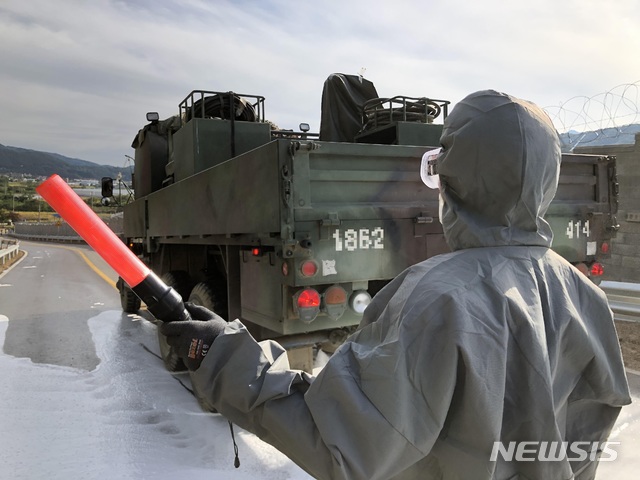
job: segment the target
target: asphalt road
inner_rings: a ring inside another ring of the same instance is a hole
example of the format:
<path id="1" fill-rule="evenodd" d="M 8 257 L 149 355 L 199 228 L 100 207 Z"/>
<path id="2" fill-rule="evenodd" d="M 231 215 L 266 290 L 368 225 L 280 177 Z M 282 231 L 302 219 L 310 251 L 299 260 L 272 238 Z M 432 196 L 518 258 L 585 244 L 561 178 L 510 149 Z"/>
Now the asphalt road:
<path id="1" fill-rule="evenodd" d="M 118 293 L 112 285 L 117 277 L 104 263 L 85 247 L 20 242 L 29 255 L 0 278 L 0 449 L 0 479 L 25 480 L 111 479 L 136 480 L 143 478 L 170 480 L 181 478 L 233 478 L 237 480 L 306 480 L 310 477 L 283 455 L 254 436 L 237 428 L 235 437 L 242 457 L 242 468 L 237 470 L 233 467 L 234 451 L 228 423 L 221 416 L 203 412 L 191 392 L 188 373 L 168 374 L 160 357 L 155 325 L 144 315 L 128 315 L 121 312 Z"/>
<path id="2" fill-rule="evenodd" d="M 0 313 L 9 319 L 4 346 L 5 353 L 13 356 L 30 358 L 32 362 L 68 366 L 92 371 L 99 362 L 87 323 L 88 319 L 107 309 L 120 309 L 119 295 L 114 285 L 117 275 L 89 247 L 27 242 L 22 241 L 20 248 L 28 253 L 22 261 L 0 278 Z"/>

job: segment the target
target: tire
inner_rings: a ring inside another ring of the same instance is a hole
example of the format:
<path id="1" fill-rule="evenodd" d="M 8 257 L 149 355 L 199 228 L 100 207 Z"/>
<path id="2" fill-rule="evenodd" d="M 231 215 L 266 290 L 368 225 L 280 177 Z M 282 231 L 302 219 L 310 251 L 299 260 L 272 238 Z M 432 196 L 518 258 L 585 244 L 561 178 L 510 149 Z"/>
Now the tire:
<path id="1" fill-rule="evenodd" d="M 182 359 L 178 356 L 173 347 L 168 344 L 165 336 L 160 333 L 160 326 L 162 323 L 159 319 L 157 322 L 157 334 L 160 353 L 166 369 L 171 372 L 179 372 L 187 369 Z M 167 285 L 175 289 L 183 298 L 187 298 L 191 289 L 192 282 L 188 273 L 184 271 L 171 271 L 161 275 L 161 280 Z"/>
<path id="2" fill-rule="evenodd" d="M 213 288 L 212 284 L 202 282 L 195 285 L 188 298 L 189 302 L 206 308 L 213 311 L 224 318 L 226 315 L 227 304 L 226 299 L 226 288 Z"/>
<path id="3" fill-rule="evenodd" d="M 171 287 L 179 293 L 184 300 L 188 299 L 193 285 L 191 278 L 188 272 L 181 270 L 176 270 L 164 273 L 161 278 L 165 284 Z"/>
<path id="4" fill-rule="evenodd" d="M 124 312 L 130 314 L 136 313 L 140 310 L 141 304 L 141 300 L 121 278 L 119 278 L 117 284 L 120 295 L 121 306 Z"/>

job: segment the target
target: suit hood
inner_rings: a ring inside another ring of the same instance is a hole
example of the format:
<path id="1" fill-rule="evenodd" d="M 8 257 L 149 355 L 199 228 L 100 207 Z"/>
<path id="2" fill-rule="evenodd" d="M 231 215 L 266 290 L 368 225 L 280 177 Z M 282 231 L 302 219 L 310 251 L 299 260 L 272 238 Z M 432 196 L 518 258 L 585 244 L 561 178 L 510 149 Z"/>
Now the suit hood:
<path id="1" fill-rule="evenodd" d="M 553 237 L 551 228 L 543 218 L 556 192 L 559 174 L 561 155 L 558 135 L 547 114 L 533 103 L 491 90 L 486 90 L 471 94 L 457 104 L 445 121 L 441 141 L 443 151 L 438 160 L 438 173 L 440 177 L 442 201 L 441 219 L 446 240 L 452 250 L 477 247 L 524 245 L 550 247 Z"/>

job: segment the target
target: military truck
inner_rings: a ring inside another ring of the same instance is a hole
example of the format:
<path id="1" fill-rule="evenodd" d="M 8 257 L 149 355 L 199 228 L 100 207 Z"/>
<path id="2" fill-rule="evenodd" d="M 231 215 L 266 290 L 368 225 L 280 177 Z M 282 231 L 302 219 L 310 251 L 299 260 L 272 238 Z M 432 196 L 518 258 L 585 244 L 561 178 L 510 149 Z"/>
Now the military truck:
<path id="1" fill-rule="evenodd" d="M 212 309 L 227 319 L 240 318 L 258 340 L 274 338 L 284 345 L 295 367 L 310 370 L 314 348 L 333 349 L 357 326 L 369 301 L 385 284 L 410 265 L 448 251 L 438 218 L 438 193 L 422 184 L 419 171 L 422 154 L 437 145 L 450 102 L 423 97 L 379 97 L 372 83 L 360 77 L 334 74 L 324 84 L 320 134 L 312 134 L 304 123 L 298 132 L 280 130 L 265 118 L 265 97 L 227 92 L 194 90 L 179 103 L 177 116 L 161 121 L 153 112 L 132 143 L 135 153 L 134 180 L 135 201 L 124 207 L 124 234 L 129 245 L 165 282 L 173 286 L 185 299 Z M 613 156 L 564 155 L 559 190 L 547 217 L 555 231 L 554 249 L 594 278 L 602 274 L 599 258 L 608 254 L 609 240 L 616 230 L 617 186 Z M 131 313 L 140 309 L 140 301 L 122 280 L 118 282 L 123 310 Z M 160 335 L 162 356 L 170 371 L 182 368 L 182 363 Z"/>

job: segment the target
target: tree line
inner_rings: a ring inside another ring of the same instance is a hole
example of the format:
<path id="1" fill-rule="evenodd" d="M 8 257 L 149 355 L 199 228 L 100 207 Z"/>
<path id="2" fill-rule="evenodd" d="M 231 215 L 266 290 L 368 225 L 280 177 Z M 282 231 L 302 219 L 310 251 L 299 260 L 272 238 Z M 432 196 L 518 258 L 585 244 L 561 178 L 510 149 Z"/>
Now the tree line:
<path id="1" fill-rule="evenodd" d="M 47 203 L 42 200 L 36 193 L 35 189 L 37 185 L 35 181 L 31 180 L 19 181 L 12 180 L 6 176 L 0 176 L 0 222 L 5 223 L 10 220 L 14 222 L 21 219 L 20 212 L 31 212 L 36 211 L 51 212 L 52 210 Z"/>

